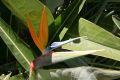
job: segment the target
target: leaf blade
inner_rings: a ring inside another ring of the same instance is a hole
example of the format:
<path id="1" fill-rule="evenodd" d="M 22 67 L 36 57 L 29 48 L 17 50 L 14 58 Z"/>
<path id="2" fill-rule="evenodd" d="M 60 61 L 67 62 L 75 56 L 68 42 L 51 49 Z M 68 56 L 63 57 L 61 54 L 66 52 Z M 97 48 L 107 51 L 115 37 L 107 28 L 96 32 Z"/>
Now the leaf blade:
<path id="1" fill-rule="evenodd" d="M 99 49 L 103 48 L 101 49 L 105 49 L 105 51 L 99 53 L 93 54 L 91 55 L 95 55 L 107 58 L 114 60 L 120 61 L 120 44 L 119 46 L 120 42 L 120 38 L 119 38 L 115 36 L 109 32 L 100 27 L 93 23 L 89 21 L 82 18 L 79 21 L 79 35 L 82 36 L 86 36 L 88 37 L 87 41 L 86 39 L 81 39 L 81 42 L 77 43 L 69 43 L 65 45 L 62 47 L 63 49 L 74 50 L 88 50 Z M 66 36 L 68 36 L 69 34 L 69 36 L 73 35 L 73 33 L 72 35 L 69 31 Z M 73 46 L 75 47 L 72 47 Z"/>
<path id="2" fill-rule="evenodd" d="M 45 6 L 41 1 L 37 0 L 2 0 L 2 1 L 7 8 L 10 9 L 11 12 L 21 20 L 22 20 L 22 23 L 23 21 L 26 26 L 26 15 L 28 15 L 28 16 L 32 22 L 34 27 L 35 32 L 38 33 L 39 27 L 39 21 L 41 20 L 39 20 L 41 16 L 40 17 L 42 10 L 43 6 Z M 46 12 L 48 19 L 48 26 L 49 26 L 53 23 L 54 19 L 52 14 L 48 8 L 46 6 Z"/>
<path id="3" fill-rule="evenodd" d="M 29 70 L 29 66 L 30 62 L 34 59 L 33 53 L 29 48 L 25 46 L 26 45 L 22 43 L 19 39 L 17 35 L 15 37 L 15 33 L 13 33 L 13 31 L 9 28 L 7 27 L 9 27 L 0 17 L 0 35 L 1 37 L 4 41 L 12 53 L 21 65 L 27 70 Z"/>
<path id="4" fill-rule="evenodd" d="M 110 47 L 116 49 L 120 50 L 120 44 L 119 46 L 120 42 L 120 38 L 116 36 L 115 36 L 111 33 L 107 31 L 102 28 L 101 28 L 95 24 L 85 19 L 81 18 L 79 21 L 79 35 L 83 36 L 87 36 L 89 40 L 90 40 L 97 43 Z"/>

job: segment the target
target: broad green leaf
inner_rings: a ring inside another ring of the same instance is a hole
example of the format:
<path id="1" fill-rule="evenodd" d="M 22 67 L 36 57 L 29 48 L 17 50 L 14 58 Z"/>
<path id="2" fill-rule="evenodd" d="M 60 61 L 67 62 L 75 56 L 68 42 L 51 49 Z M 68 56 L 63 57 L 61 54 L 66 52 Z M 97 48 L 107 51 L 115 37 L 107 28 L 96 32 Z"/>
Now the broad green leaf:
<path id="1" fill-rule="evenodd" d="M 41 15 L 42 9 L 44 5 L 38 0 L 2 0 L 2 1 L 7 7 L 8 8 L 12 11 L 12 13 L 16 16 L 26 24 L 26 21 L 25 16 L 28 15 L 32 22 L 35 30 L 37 33 L 39 29 L 39 24 Z M 47 7 L 46 9 L 48 21 L 48 24 L 49 26 L 53 23 L 54 19 L 49 9 Z"/>
<path id="2" fill-rule="evenodd" d="M 79 22 L 79 26 L 78 31 L 79 29 L 79 35 L 82 36 L 87 36 L 89 40 L 103 45 L 108 47 L 112 47 L 111 48 L 120 50 L 120 38 L 115 36 L 111 33 L 107 31 L 102 28 L 101 28 L 93 23 L 82 18 L 81 18 Z"/>
<path id="3" fill-rule="evenodd" d="M 120 29 L 120 18 L 114 15 L 113 14 L 112 18 L 117 27 Z"/>
<path id="4" fill-rule="evenodd" d="M 63 29 L 64 27 L 68 27 L 72 25 L 73 21 L 75 20 L 82 9 L 82 7 L 83 7 L 86 0 L 74 0 L 72 4 L 64 11 L 66 12 L 64 12 L 55 19 L 55 30 L 56 28 L 55 32 L 56 31 L 52 38 L 51 37 L 50 42 L 51 44 L 52 40 L 54 40 L 60 33 Z M 66 32 L 62 33 L 62 34 L 66 34 L 64 33 Z M 61 38 L 62 40 L 62 37 Z"/>
<path id="5" fill-rule="evenodd" d="M 112 59 L 119 61 L 120 61 L 120 38 L 119 38 L 115 36 L 109 32 L 101 28 L 93 23 L 82 18 L 79 21 L 79 35 L 82 36 L 86 36 L 88 37 L 87 41 L 86 39 L 80 39 L 82 40 L 78 43 L 70 43 L 63 46 L 64 49 L 73 50 L 88 50 L 101 49 L 105 49 L 105 50 L 101 52 L 95 52 L 97 53 L 91 55 L 95 55 L 100 56 Z M 73 33 L 69 33 L 65 36 L 69 36 L 67 35 L 71 36 L 72 34 Z"/>
<path id="6" fill-rule="evenodd" d="M 11 29 L 0 17 L 0 36 L 6 44 L 7 46 L 15 57 L 20 64 L 27 70 L 29 70 L 29 65 L 34 58 L 33 53 L 31 50 L 31 49 L 28 48 L 19 38 Z"/>
<path id="7" fill-rule="evenodd" d="M 91 55 L 95 55 L 104 57 L 112 59 L 119 61 L 120 61 L 120 53 L 119 55 L 120 51 L 120 50 L 115 49 L 102 45 L 98 43 L 93 42 L 93 41 L 83 39 L 82 38 L 80 43 L 69 43 L 63 46 L 64 49 L 73 50 L 88 50 L 101 49 L 106 49 L 104 51 L 100 52 L 96 52 L 95 54 L 91 54 Z M 73 46 L 75 47 L 72 47 Z"/>

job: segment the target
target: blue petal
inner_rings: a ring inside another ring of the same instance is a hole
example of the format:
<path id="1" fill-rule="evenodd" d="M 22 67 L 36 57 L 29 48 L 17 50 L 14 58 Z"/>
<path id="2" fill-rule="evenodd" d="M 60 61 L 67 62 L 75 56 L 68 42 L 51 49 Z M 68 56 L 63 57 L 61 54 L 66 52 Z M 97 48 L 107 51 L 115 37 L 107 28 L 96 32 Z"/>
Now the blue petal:
<path id="1" fill-rule="evenodd" d="M 84 37 L 79 37 L 70 39 L 65 41 L 59 42 L 53 42 L 50 47 L 49 45 L 46 49 L 45 54 L 47 54 L 53 50 L 65 44 L 73 41 L 78 39 L 83 38 L 87 39 L 87 36 L 82 36 Z"/>
<path id="2" fill-rule="evenodd" d="M 82 36 L 84 37 L 79 37 L 70 39 L 65 41 L 59 42 L 53 42 L 50 47 L 50 48 L 55 49 L 65 44 L 73 41 L 81 38 L 85 37 L 87 36 Z"/>

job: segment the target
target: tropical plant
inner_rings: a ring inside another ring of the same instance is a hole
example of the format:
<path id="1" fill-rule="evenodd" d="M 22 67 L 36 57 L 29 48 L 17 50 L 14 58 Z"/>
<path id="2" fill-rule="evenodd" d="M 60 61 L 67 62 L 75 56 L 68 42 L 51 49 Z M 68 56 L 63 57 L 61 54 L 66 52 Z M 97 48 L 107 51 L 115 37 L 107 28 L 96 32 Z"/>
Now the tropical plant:
<path id="1" fill-rule="evenodd" d="M 8 8 L 11 12 L 9 24 L 5 22 L 7 22 L 5 18 L 0 18 L 0 35 L 2 39 L 9 49 L 15 58 L 15 62 L 9 63 L 1 66 L 1 69 L 12 67 L 13 70 L 16 70 L 17 74 L 10 77 L 11 73 L 4 77 L 2 79 L 6 80 L 11 79 L 9 80 L 14 80 L 18 79 L 22 80 L 26 79 L 33 80 L 65 80 L 69 79 L 74 80 L 110 80 L 119 78 L 120 71 L 115 70 L 119 69 L 120 53 L 120 40 L 119 36 L 120 32 L 120 22 L 118 16 L 115 15 L 115 11 L 105 12 L 111 9 L 110 5 L 114 6 L 116 4 L 111 1 L 107 0 L 103 1 L 98 1 L 88 0 L 90 1 L 82 0 L 66 0 L 62 1 L 58 0 L 58 1 L 53 0 L 49 1 L 37 0 L 2 0 L 2 4 Z M 16 68 L 16 61 L 17 59 L 17 71 Z M 100 68 L 96 68 L 96 66 L 99 67 Z M 103 69 L 103 67 L 106 68 L 107 69 Z M 118 2 L 116 5 L 120 3 Z M 91 6 L 95 4 L 95 6 Z M 102 23 L 105 22 L 106 24 Z M 105 27 L 110 26 L 111 27 Z"/>

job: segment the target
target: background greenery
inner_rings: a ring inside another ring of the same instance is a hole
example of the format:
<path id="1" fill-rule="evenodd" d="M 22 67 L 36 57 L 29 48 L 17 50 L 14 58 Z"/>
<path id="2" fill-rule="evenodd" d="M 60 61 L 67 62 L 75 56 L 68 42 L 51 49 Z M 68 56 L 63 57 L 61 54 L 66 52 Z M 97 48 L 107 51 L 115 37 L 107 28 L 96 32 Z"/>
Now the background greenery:
<path id="1" fill-rule="evenodd" d="M 27 56 L 28 61 L 32 61 L 36 56 L 40 56 L 41 54 L 40 52 L 33 42 L 31 38 L 25 22 L 25 14 L 29 13 L 31 15 L 29 16 L 32 21 L 34 26 L 38 25 L 41 12 L 44 3 L 47 7 L 47 11 L 49 30 L 49 41 L 48 45 L 55 41 L 59 41 L 64 40 L 75 37 L 82 36 L 87 36 L 88 40 L 81 39 L 81 41 L 77 41 L 73 43 L 70 47 L 71 43 L 61 47 L 64 49 L 71 50 L 85 50 L 102 49 L 106 49 L 107 51 L 101 53 L 97 53 L 93 55 L 89 55 L 82 57 L 73 59 L 52 65 L 48 66 L 45 66 L 44 69 L 48 69 L 69 68 L 81 66 L 89 66 L 96 67 L 113 69 L 118 70 L 120 69 L 120 56 L 119 58 L 120 50 L 120 24 L 119 20 L 120 12 L 120 1 L 118 0 L 85 0 L 53 0 L 49 0 L 43 1 L 45 0 L 39 0 L 42 2 L 38 2 L 37 0 L 18 0 L 18 2 L 14 0 L 0 0 L 0 12 L 1 22 L 5 23 L 7 27 L 9 24 L 9 29 L 5 28 L 6 32 L 11 33 L 13 33 L 9 35 L 13 38 L 12 39 L 16 38 L 18 40 L 17 41 L 12 40 L 18 45 L 19 45 L 18 47 L 22 47 L 22 45 L 30 46 L 30 51 L 29 48 L 25 48 L 24 50 L 20 50 L 24 53 L 29 50 L 29 55 L 25 54 L 26 58 Z M 21 55 L 16 55 L 14 50 L 11 52 L 9 49 L 10 45 L 6 45 L 5 39 L 3 40 L 0 36 L 0 74 L 7 74 L 11 72 L 12 72 L 13 77 L 11 79 L 14 77 L 14 79 L 19 76 L 21 77 L 20 73 L 24 73 L 21 76 L 27 78 L 28 76 L 28 65 L 23 66 L 24 62 L 24 61 L 15 60 L 19 57 L 15 57 Z M 38 32 L 38 27 L 34 27 L 35 31 Z M 44 75 L 44 72 L 50 72 L 42 70 Z M 17 36 L 13 36 L 13 34 L 17 34 Z M 36 13 L 33 13 L 35 9 Z M 19 43 L 16 43 L 20 41 L 20 46 Z M 25 4 L 25 1 L 26 1 L 27 4 Z M 78 46 L 75 45 L 78 44 Z M 35 53 L 34 55 L 32 54 Z"/>

